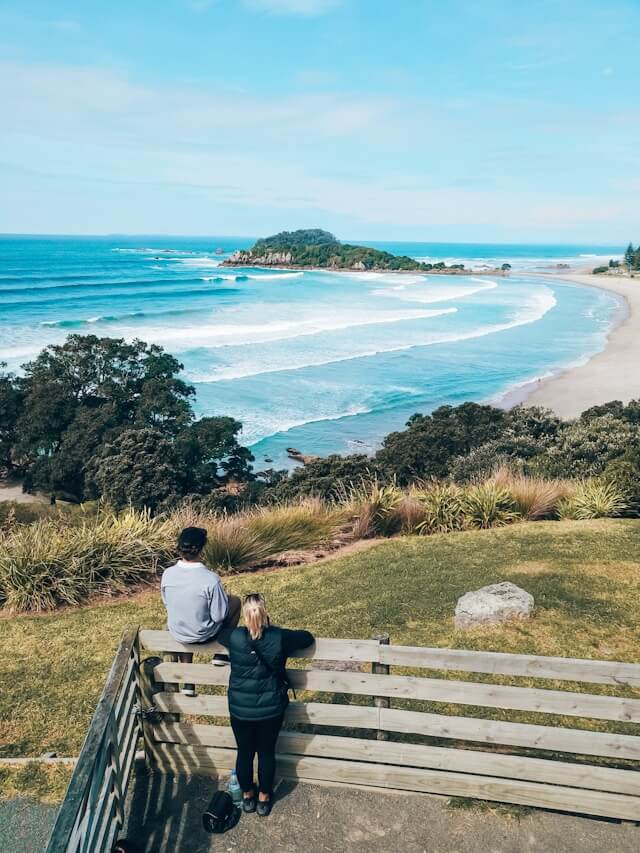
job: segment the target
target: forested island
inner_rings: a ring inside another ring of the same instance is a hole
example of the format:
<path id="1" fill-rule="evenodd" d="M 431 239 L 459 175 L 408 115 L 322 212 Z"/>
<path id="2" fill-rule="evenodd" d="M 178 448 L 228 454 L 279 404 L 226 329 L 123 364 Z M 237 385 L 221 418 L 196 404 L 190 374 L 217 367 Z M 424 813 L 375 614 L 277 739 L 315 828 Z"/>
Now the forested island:
<path id="1" fill-rule="evenodd" d="M 284 231 L 272 236 L 258 240 L 251 249 L 237 251 L 225 262 L 225 266 L 273 266 L 299 269 L 314 268 L 357 271 L 403 271 L 460 274 L 466 273 L 463 264 L 446 265 L 443 261 L 435 264 L 421 262 L 404 255 L 397 255 L 370 247 L 342 243 L 330 232 L 320 229 L 303 229 L 290 232 Z M 506 272 L 508 264 L 501 271 Z"/>

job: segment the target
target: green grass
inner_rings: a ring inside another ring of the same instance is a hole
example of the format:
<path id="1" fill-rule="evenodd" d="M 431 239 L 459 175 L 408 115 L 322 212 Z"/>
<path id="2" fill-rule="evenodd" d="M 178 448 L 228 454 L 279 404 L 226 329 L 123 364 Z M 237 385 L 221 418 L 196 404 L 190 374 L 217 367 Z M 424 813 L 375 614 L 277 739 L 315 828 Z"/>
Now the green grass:
<path id="1" fill-rule="evenodd" d="M 226 578 L 227 586 L 236 593 L 263 590 L 276 623 L 308 628 L 319 636 L 368 637 L 383 630 L 389 632 L 392 642 L 640 662 L 640 520 L 602 520 L 583 522 L 536 522 L 485 531 L 397 539 L 330 561 L 255 575 Z M 156 590 L 133 596 L 45 615 L 0 618 L 0 684 L 0 756 L 35 756 L 51 750 L 61 755 L 77 755 L 123 628 L 131 623 L 162 629 L 165 615 Z M 534 595 L 538 607 L 533 621 L 467 633 L 454 631 L 452 617 L 456 599 L 466 591 L 503 579 L 519 584 Z M 540 716 L 521 714 L 516 719 L 540 722 Z M 587 689 L 604 692 L 608 689 L 594 684 Z M 604 728 L 607 724 L 594 721 L 591 727 Z"/>

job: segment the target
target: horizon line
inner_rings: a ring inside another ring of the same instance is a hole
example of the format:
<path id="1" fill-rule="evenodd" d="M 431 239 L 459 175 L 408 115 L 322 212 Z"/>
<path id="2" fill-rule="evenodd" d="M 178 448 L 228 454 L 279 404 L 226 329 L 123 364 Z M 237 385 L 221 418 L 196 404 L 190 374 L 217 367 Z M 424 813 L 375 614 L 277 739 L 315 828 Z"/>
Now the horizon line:
<path id="1" fill-rule="evenodd" d="M 228 234 L 179 234 L 167 232 L 111 232 L 79 234 L 64 232 L 0 232 L 0 239 L 9 238 L 21 238 L 96 239 L 133 238 L 151 237 L 155 238 L 198 239 L 215 239 L 213 238 L 250 240 L 265 239 L 252 235 Z M 544 246 L 572 246 L 596 248 L 606 248 L 619 247 L 624 251 L 628 241 L 621 243 L 564 242 L 536 241 L 464 240 L 427 239 L 423 240 L 397 238 L 393 239 L 349 238 L 339 238 L 341 242 L 352 243 L 356 242 L 424 244 L 475 245 L 481 246 L 490 245 L 508 246 L 513 245 Z"/>

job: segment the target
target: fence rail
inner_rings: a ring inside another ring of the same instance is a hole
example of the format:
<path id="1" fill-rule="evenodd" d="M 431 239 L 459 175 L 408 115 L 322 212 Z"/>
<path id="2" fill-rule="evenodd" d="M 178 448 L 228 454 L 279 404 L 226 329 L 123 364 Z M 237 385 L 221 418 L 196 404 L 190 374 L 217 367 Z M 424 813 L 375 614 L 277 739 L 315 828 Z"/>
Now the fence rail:
<path id="1" fill-rule="evenodd" d="M 130 627 L 124 633 L 88 731 L 86 738 L 46 849 L 46 853 L 102 853 L 111 849 L 124 820 L 125 800 L 140 731 L 137 709 L 139 705 L 139 656 L 137 628 Z"/>
<path id="2" fill-rule="evenodd" d="M 291 685 L 314 694 L 309 701 L 291 702 L 286 717 L 286 726 L 334 727 L 335 735 L 284 730 L 278 742 L 279 772 L 285 777 L 360 786 L 420 791 L 486 799 L 640 821 L 640 694 L 640 664 L 388 645 L 384 636 L 371 640 L 320 639 L 299 657 L 338 663 L 317 669 L 289 669 Z M 157 721 L 144 732 L 149 758 L 161 770 L 182 773 L 225 774 L 235 763 L 234 739 L 229 726 L 194 724 L 189 716 L 228 717 L 227 696 L 205 692 L 193 697 L 176 692 L 180 682 L 226 687 L 229 671 L 206 664 L 162 662 L 158 657 L 148 669 L 144 700 L 159 712 Z M 558 689 L 478 682 L 390 673 L 391 666 L 422 670 L 473 673 L 552 681 L 607 685 L 606 694 L 621 688 L 623 695 L 606 695 Z M 536 713 L 544 723 L 544 713 L 633 725 L 625 734 L 607 731 L 561 727 L 553 717 L 547 725 L 472 716 L 477 707 Z M 194 650 L 173 640 L 167 632 L 141 630 L 139 639 L 146 650 L 168 654 Z M 414 701 L 472 707 L 470 716 L 406 709 Z M 443 740 L 449 745 L 404 742 L 414 736 Z M 198 648 L 209 653 L 223 650 L 216 642 Z M 609 760 L 608 764 L 588 763 L 588 755 Z M 507 754 L 513 747 L 526 749 L 529 754 Z M 344 704 L 344 695 L 358 697 L 355 704 Z M 394 699 L 402 699 L 403 708 L 391 708 Z M 356 671 L 345 671 L 344 661 L 352 662 Z M 371 672 L 361 671 L 369 663 Z"/>

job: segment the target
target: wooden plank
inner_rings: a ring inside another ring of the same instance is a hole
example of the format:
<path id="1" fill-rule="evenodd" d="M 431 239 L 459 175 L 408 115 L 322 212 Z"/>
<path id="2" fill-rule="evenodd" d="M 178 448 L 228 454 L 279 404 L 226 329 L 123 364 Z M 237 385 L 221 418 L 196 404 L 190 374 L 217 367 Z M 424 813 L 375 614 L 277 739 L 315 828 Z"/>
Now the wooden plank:
<path id="1" fill-rule="evenodd" d="M 371 662 L 378 660 L 378 644 L 372 640 L 321 638 L 317 638 L 314 645 L 309 648 L 294 652 L 291 657 L 307 658 L 322 660 Z M 146 650 L 158 652 L 190 652 L 212 654 L 226 651 L 225 647 L 214 641 L 200 644 L 184 644 L 173 639 L 168 631 L 148 630 L 140 630 L 140 643 Z"/>
<path id="2" fill-rule="evenodd" d="M 70 838 L 74 831 L 78 814 L 83 806 L 85 796 L 95 770 L 96 759 L 102 744 L 105 729 L 118 697 L 120 686 L 128 665 L 136 641 L 138 630 L 134 625 L 125 630 L 90 725 L 74 772 L 48 842 L 47 853 L 66 853 Z"/>
<path id="3" fill-rule="evenodd" d="M 433 648 L 390 645 L 380 649 L 380 662 L 388 664 L 422 668 L 538 678 L 579 682 L 640 687 L 640 664 L 610 661 L 499 653 L 440 648 Z"/>
<path id="4" fill-rule="evenodd" d="M 279 776 L 305 780 L 324 780 L 358 786 L 362 784 L 376 787 L 408 790 L 452 796 L 470 797 L 493 801 L 521 804 L 550 809 L 636 821 L 640 819 L 640 798 L 606 792 L 445 771 L 371 764 L 353 761 L 292 755 L 280 756 L 277 772 Z M 164 752 L 175 765 L 189 768 L 187 772 L 205 772 L 210 769 L 220 773 L 228 769 L 233 750 L 202 747 L 163 744 Z"/>
<path id="5" fill-rule="evenodd" d="M 580 764 L 470 750 L 380 741 L 360 738 L 310 734 L 282 731 L 278 743 L 278 753 L 355 760 L 468 773 L 606 791 L 640 796 L 640 773 L 633 770 L 623 770 Z M 157 741 L 177 744 L 235 749 L 236 744 L 232 729 L 224 726 L 167 723 L 155 727 L 154 736 Z"/>
<path id="6" fill-rule="evenodd" d="M 295 689 L 357 695 L 380 696 L 412 699 L 514 710 L 584 717 L 623 722 L 640 722 L 640 700 L 553 690 L 405 676 L 392 676 L 350 672 L 287 669 L 289 681 Z M 171 683 L 186 682 L 207 685 L 227 685 L 229 678 L 229 667 L 216 667 L 206 664 L 163 663 L 154 669 L 158 680 Z"/>
<path id="7" fill-rule="evenodd" d="M 420 734 L 439 738 L 523 747 L 527 748 L 640 761 L 640 737 L 547 726 L 515 723 L 401 710 L 321 703 L 291 702 L 288 708 L 286 718 L 288 722 L 370 729 L 382 729 L 404 733 Z M 226 696 L 204 696 L 188 697 L 181 694 L 160 693 L 155 696 L 157 709 L 162 711 L 224 717 L 229 716 Z"/>
<path id="8" fill-rule="evenodd" d="M 375 729 L 379 727 L 379 710 L 375 707 L 321 703 L 290 702 L 286 712 L 286 720 L 291 723 L 339 726 L 343 727 Z M 166 693 L 159 693 L 155 695 L 156 708 L 161 712 L 182 713 L 195 715 L 229 717 L 228 705 L 226 696 L 199 695 L 195 697 L 189 697 L 182 694 Z"/>
<path id="9" fill-rule="evenodd" d="M 347 660 L 436 669 L 494 674 L 640 687 L 640 664 L 623 662 L 514 654 L 413 646 L 390 645 L 380 649 L 374 641 L 327 638 L 318 638 L 314 647 L 298 652 L 296 656 L 324 660 Z M 193 651 L 218 652 L 224 649 L 215 642 L 196 646 L 182 644 L 172 639 L 168 631 L 141 630 L 140 634 L 141 644 L 147 649 L 157 651 Z"/>
<path id="10" fill-rule="evenodd" d="M 540 725 L 514 723 L 449 715 L 442 715 L 391 709 L 381 709 L 380 726 L 395 732 L 418 734 L 439 738 L 462 740 L 499 745 L 507 745 L 535 749 L 640 761 L 640 737 Z"/>

